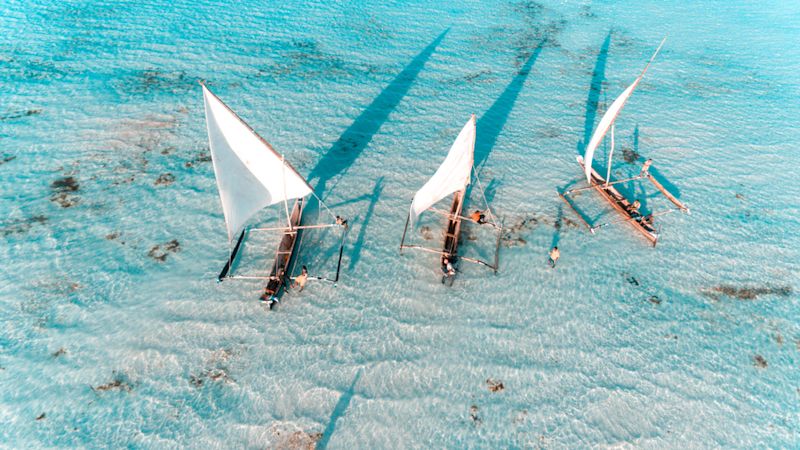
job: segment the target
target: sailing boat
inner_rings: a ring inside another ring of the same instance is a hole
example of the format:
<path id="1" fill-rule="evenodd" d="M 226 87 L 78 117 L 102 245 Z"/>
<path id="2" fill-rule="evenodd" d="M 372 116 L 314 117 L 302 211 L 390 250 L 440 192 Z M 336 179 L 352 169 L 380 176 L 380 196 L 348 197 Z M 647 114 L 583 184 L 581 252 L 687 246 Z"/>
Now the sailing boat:
<path id="1" fill-rule="evenodd" d="M 484 222 L 494 227 L 498 232 L 497 242 L 493 264 L 481 260 L 457 255 L 462 219 L 473 220 L 462 216 L 462 209 L 467 187 L 471 181 L 471 174 L 474 170 L 474 150 L 476 135 L 476 121 L 474 113 L 464 126 L 452 145 L 444 161 L 433 175 L 414 196 L 400 243 L 400 252 L 407 248 L 440 254 L 443 274 L 442 282 L 448 281 L 451 286 L 455 276 L 455 267 L 459 259 L 483 265 L 497 271 L 499 246 L 501 234 L 501 227 L 497 225 L 487 205 L 486 212 L 490 221 Z M 445 229 L 443 246 L 440 250 L 418 245 L 405 245 L 405 239 L 409 227 L 413 228 L 422 212 L 429 210 L 443 215 L 448 219 Z M 449 212 L 433 208 L 434 205 L 452 193 L 453 199 Z"/>
<path id="2" fill-rule="evenodd" d="M 631 202 L 612 185 L 624 182 L 647 178 L 681 211 L 689 213 L 689 209 L 652 177 L 648 169 L 652 161 L 648 160 L 640 175 L 611 182 L 611 167 L 614 148 L 614 140 L 615 122 L 625 104 L 641 81 L 666 41 L 664 38 L 639 76 L 614 101 L 602 117 L 587 146 L 583 156 L 577 156 L 577 160 L 585 174 L 589 187 L 568 190 L 560 196 L 570 207 L 574 209 L 593 234 L 599 228 L 615 223 L 625 222 L 629 223 L 655 246 L 659 237 L 659 233 L 653 222 L 654 217 L 674 212 L 674 209 L 643 215 L 638 210 L 638 201 Z M 594 226 L 590 224 L 568 199 L 568 194 L 593 188 L 617 211 L 624 217 L 621 221 L 604 223 Z M 592 166 L 593 158 L 596 149 L 605 137 L 610 129 L 610 148 L 606 177 L 601 176 Z"/>
<path id="3" fill-rule="evenodd" d="M 293 168 L 291 164 L 202 83 L 209 142 L 214 170 L 225 219 L 229 244 L 239 235 L 228 259 L 217 280 L 235 279 L 266 280 L 267 284 L 261 299 L 269 303 L 270 309 L 274 307 L 291 277 L 290 266 L 301 230 L 310 228 L 345 227 L 346 221 L 336 216 L 334 223 L 302 226 L 301 222 L 305 199 L 309 194 L 316 195 L 306 180 Z M 232 269 L 243 242 L 251 232 L 281 232 L 281 237 L 269 275 L 234 275 Z M 283 203 L 287 221 L 285 226 L 268 228 L 254 228 L 245 225 L 257 212 L 268 206 Z M 345 233 L 343 231 L 335 279 L 328 281 L 338 282 Z M 289 200 L 294 200 L 290 213 Z M 328 207 L 317 197 L 321 205 Z M 321 276 L 314 279 L 327 280 Z"/>

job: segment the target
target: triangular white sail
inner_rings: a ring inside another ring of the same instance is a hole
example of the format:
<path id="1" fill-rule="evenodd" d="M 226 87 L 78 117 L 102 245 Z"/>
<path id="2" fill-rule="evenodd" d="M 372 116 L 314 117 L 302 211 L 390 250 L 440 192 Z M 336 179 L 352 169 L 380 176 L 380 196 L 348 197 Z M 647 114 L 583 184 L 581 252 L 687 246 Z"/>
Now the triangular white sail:
<path id="1" fill-rule="evenodd" d="M 203 91 L 209 141 L 213 164 L 227 228 L 229 240 L 233 240 L 235 236 L 253 214 L 265 207 L 286 200 L 303 197 L 313 192 L 311 188 L 303 177 L 298 174 L 275 150 L 216 96 L 203 85 Z"/>
<path id="2" fill-rule="evenodd" d="M 594 153 L 596 149 L 621 111 L 626 102 L 645 75 L 650 65 L 658 54 L 666 39 L 665 37 L 642 72 L 636 80 L 617 97 L 602 117 L 586 148 L 584 158 L 584 168 L 587 181 L 591 181 L 592 162 Z"/>
<path id="3" fill-rule="evenodd" d="M 412 226 L 415 221 L 421 213 L 451 193 L 464 189 L 469 183 L 474 160 L 474 147 L 476 135 L 476 126 L 475 115 L 472 115 L 459 134 L 452 145 L 447 156 L 435 173 L 421 189 L 415 194 L 410 211 L 410 222 Z"/>

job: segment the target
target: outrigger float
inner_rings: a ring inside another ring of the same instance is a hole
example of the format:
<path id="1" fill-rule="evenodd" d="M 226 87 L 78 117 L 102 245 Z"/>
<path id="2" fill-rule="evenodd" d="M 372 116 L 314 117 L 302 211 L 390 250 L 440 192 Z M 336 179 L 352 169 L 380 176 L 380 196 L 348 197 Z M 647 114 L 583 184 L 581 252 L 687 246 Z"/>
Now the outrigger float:
<path id="1" fill-rule="evenodd" d="M 261 300 L 267 303 L 271 310 L 278 303 L 282 293 L 287 289 L 292 279 L 292 264 L 303 230 L 336 227 L 342 228 L 336 272 L 333 279 L 319 276 L 305 277 L 334 283 L 338 282 L 347 227 L 345 221 L 332 213 L 316 194 L 305 179 L 293 168 L 291 164 L 202 83 L 210 150 L 230 243 L 239 235 L 227 261 L 217 278 L 218 282 L 228 279 L 267 281 Z M 234 274 L 235 261 L 248 236 L 255 232 L 279 232 L 281 236 L 269 274 Z M 252 216 L 264 208 L 278 203 L 283 203 L 286 219 L 286 226 L 263 228 L 245 226 Z M 301 226 L 305 199 L 309 194 L 313 195 L 334 219 L 332 223 Z M 290 213 L 289 200 L 294 200 Z"/>
<path id="2" fill-rule="evenodd" d="M 641 73 L 632 84 L 625 89 L 621 95 L 617 97 L 602 117 L 585 150 L 584 156 L 577 156 L 577 161 L 586 176 L 589 187 L 571 189 L 564 192 L 559 192 L 560 198 L 573 210 L 592 233 L 601 228 L 610 225 L 620 223 L 628 223 L 644 236 L 654 247 L 657 243 L 661 232 L 654 224 L 654 218 L 671 213 L 677 210 L 690 214 L 689 208 L 663 187 L 648 171 L 652 161 L 648 160 L 639 175 L 615 181 L 611 181 L 611 167 L 614 148 L 614 136 L 615 122 L 626 102 L 641 81 L 667 39 L 665 37 Z M 644 215 L 639 212 L 637 201 L 632 202 L 616 189 L 614 185 L 625 182 L 634 181 L 647 178 L 676 208 L 652 213 Z M 619 220 L 592 225 L 576 207 L 570 199 L 570 195 L 585 190 L 596 190 L 623 218 Z M 599 174 L 592 166 L 593 157 L 596 149 L 605 137 L 610 129 L 610 148 L 607 172 L 605 177 Z"/>
<path id="3" fill-rule="evenodd" d="M 483 199 L 486 206 L 482 213 L 479 224 L 492 226 L 498 232 L 495 246 L 494 261 L 490 262 L 459 255 L 458 250 L 462 220 L 473 221 L 473 219 L 462 215 L 464 201 L 474 168 L 474 148 L 476 136 L 476 121 L 474 113 L 460 132 L 449 151 L 447 156 L 435 173 L 421 189 L 414 195 L 400 243 L 400 254 L 405 249 L 415 249 L 439 255 L 443 274 L 442 282 L 452 286 L 457 270 L 457 263 L 462 260 L 485 266 L 497 273 L 500 241 L 502 236 L 502 229 L 491 212 L 481 189 Z M 413 230 L 418 218 L 425 211 L 431 211 L 446 217 L 446 221 L 442 250 L 415 244 L 404 244 L 409 227 Z M 453 198 L 449 212 L 432 207 L 437 203 L 453 193 Z M 476 172 L 475 177 L 480 185 Z"/>

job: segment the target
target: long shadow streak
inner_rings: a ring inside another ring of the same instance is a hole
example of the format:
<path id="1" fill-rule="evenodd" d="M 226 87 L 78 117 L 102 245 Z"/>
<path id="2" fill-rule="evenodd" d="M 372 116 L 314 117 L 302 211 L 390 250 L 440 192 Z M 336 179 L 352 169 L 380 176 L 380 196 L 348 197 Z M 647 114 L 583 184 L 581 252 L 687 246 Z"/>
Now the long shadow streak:
<path id="1" fill-rule="evenodd" d="M 394 78 L 341 135 L 310 172 L 307 178 L 309 182 L 315 178 L 319 180 L 315 187 L 315 192 L 319 198 L 324 198 L 327 183 L 336 176 L 345 172 L 354 163 L 389 116 L 409 90 L 418 75 L 430 57 L 449 31 L 449 28 L 444 31 L 426 47 Z M 309 198 L 304 210 L 303 223 L 318 223 L 321 212 L 319 202 L 314 198 Z"/>
<path id="2" fill-rule="evenodd" d="M 490 154 L 505 124 L 519 94 L 528 76 L 546 41 L 540 43 L 533 51 L 523 66 L 490 108 L 483 114 L 477 123 L 476 128 L 477 135 L 474 156 L 474 167 L 478 173 Z"/>
<path id="3" fill-rule="evenodd" d="M 409 90 L 414 81 L 436 48 L 441 42 L 450 29 L 444 31 L 416 56 L 350 125 L 311 171 L 308 180 L 319 178 L 314 190 L 321 199 L 325 195 L 326 185 L 331 179 L 347 170 L 357 159 L 379 129 Z"/>
<path id="4" fill-rule="evenodd" d="M 340 417 L 344 415 L 354 394 L 355 387 L 362 374 L 361 368 L 357 373 L 348 389 L 344 392 L 343 392 L 333 410 L 328 424 L 323 432 L 323 436 L 317 444 L 316 447 L 317 450 L 322 450 L 326 449 L 331 437 L 335 431 L 336 423 Z"/>
<path id="5" fill-rule="evenodd" d="M 554 223 L 554 233 L 550 248 L 555 247 L 559 244 L 560 240 L 561 229 L 563 225 L 563 202 L 559 203 L 559 204 L 555 222 Z"/>
<path id="6" fill-rule="evenodd" d="M 586 109 L 583 139 L 578 142 L 577 147 L 578 153 L 583 153 L 584 148 L 588 143 L 591 137 L 598 108 L 604 80 L 605 80 L 605 69 L 611 38 L 611 31 L 609 31 L 600 49 L 592 75 L 592 78 L 585 108 Z"/>
<path id="7" fill-rule="evenodd" d="M 360 228 L 358 236 L 353 246 L 353 250 L 348 269 L 350 272 L 354 269 L 360 258 L 361 252 L 363 248 L 367 228 L 373 214 L 374 208 L 382 192 L 384 177 L 380 177 L 376 182 L 371 198 L 369 206 L 363 220 L 360 224 Z"/>
<path id="8" fill-rule="evenodd" d="M 649 172 L 660 184 L 677 198 L 680 198 L 680 189 L 661 174 L 655 166 L 650 168 Z M 639 155 L 639 141 L 640 133 L 638 124 L 634 128 L 633 145 L 634 154 Z M 640 156 L 638 160 L 643 163 L 647 158 Z"/>

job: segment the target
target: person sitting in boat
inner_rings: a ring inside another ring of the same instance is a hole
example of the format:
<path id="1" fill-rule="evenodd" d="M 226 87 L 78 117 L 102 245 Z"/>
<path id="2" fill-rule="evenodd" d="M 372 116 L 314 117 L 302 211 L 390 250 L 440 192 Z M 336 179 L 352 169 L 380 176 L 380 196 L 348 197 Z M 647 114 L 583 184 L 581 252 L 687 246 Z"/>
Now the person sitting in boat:
<path id="1" fill-rule="evenodd" d="M 442 258 L 442 265 L 441 269 L 443 274 L 442 281 L 443 285 L 445 282 L 445 280 L 455 275 L 455 270 L 452 264 L 448 258 Z"/>
<path id="2" fill-rule="evenodd" d="M 474 222 L 475 222 L 479 224 L 484 224 L 486 223 L 485 216 L 483 212 L 479 210 L 475 210 L 470 216 L 470 219 Z"/>
<path id="3" fill-rule="evenodd" d="M 278 300 L 276 296 L 280 283 L 274 280 L 271 280 L 265 288 L 265 291 L 260 298 L 261 301 L 267 303 L 271 311 L 278 302 Z"/>
<path id="4" fill-rule="evenodd" d="M 644 177 L 649 175 L 649 169 L 653 162 L 653 160 L 651 159 L 647 159 L 644 163 L 642 169 L 640 173 L 640 177 Z"/>
<path id="5" fill-rule="evenodd" d="M 304 264 L 302 267 L 301 274 L 294 278 L 294 281 L 292 285 L 293 288 L 299 286 L 300 288 L 298 292 L 302 292 L 308 280 L 308 272 L 307 268 Z"/>
<path id="6" fill-rule="evenodd" d="M 343 228 L 348 228 L 348 221 L 342 217 L 338 215 L 336 215 L 336 224 L 345 227 Z"/>
<path id="7" fill-rule="evenodd" d="M 640 211 L 639 213 L 639 208 L 641 205 L 640 201 L 637 199 L 629 206 L 628 211 L 631 217 L 637 217 L 641 216 Z"/>
<path id="8" fill-rule="evenodd" d="M 652 214 L 645 215 L 647 216 L 642 217 L 640 221 L 644 226 L 652 228 L 654 219 Z"/>

